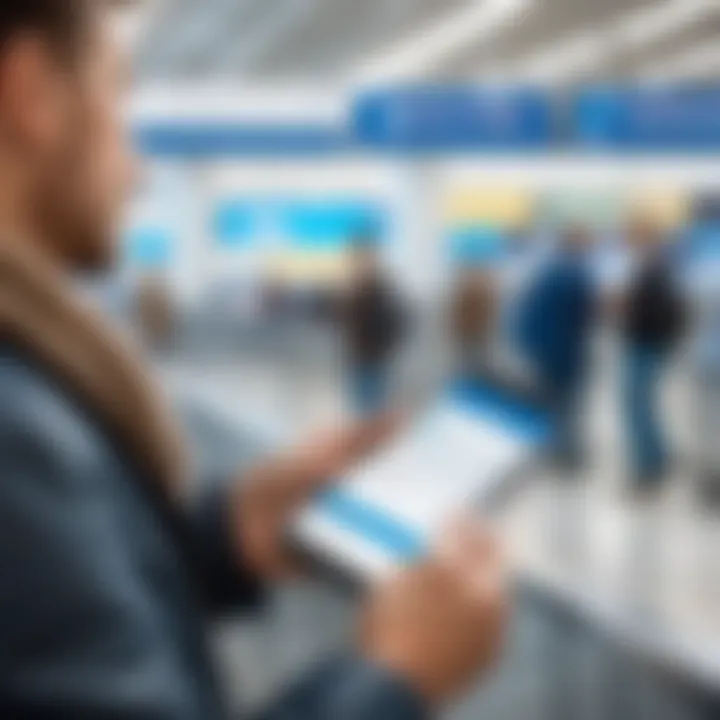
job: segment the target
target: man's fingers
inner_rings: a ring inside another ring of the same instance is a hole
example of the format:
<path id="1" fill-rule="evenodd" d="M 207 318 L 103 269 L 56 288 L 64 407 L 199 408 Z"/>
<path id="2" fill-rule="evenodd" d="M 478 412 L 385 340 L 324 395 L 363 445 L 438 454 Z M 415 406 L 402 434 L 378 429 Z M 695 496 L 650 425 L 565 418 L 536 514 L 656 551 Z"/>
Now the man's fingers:
<path id="1" fill-rule="evenodd" d="M 385 413 L 371 419 L 358 422 L 343 428 L 339 428 L 325 434 L 298 451 L 297 458 L 300 462 L 296 466 L 300 475 L 304 475 L 309 485 L 321 488 L 367 456 L 378 447 L 389 440 L 402 424 L 403 415 L 396 413 Z"/>
<path id="2" fill-rule="evenodd" d="M 504 564 L 500 543 L 493 529 L 470 518 L 462 518 L 450 524 L 442 535 L 438 544 L 437 552 L 439 561 L 457 575 L 461 581 L 474 591 L 479 591 L 489 583 L 495 585 L 504 578 Z"/>
<path id="3" fill-rule="evenodd" d="M 473 560 L 482 560 L 496 552 L 499 546 L 495 532 L 489 525 L 469 516 L 461 516 L 448 524 L 440 537 L 438 546 L 446 556 L 453 556 L 464 561 Z"/>

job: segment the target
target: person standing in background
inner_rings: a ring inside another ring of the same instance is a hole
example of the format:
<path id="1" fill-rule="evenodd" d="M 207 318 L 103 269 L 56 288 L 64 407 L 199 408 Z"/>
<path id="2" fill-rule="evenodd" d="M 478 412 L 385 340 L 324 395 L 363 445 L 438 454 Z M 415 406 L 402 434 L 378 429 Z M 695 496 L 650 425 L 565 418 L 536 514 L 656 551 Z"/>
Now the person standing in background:
<path id="1" fill-rule="evenodd" d="M 487 364 L 489 345 L 496 316 L 496 288 L 491 270 L 481 267 L 464 267 L 459 270 L 453 290 L 450 309 L 450 326 L 451 336 L 456 355 L 457 374 L 464 378 L 471 378 L 483 371 Z"/>
<path id="2" fill-rule="evenodd" d="M 166 351 L 171 349 L 175 337 L 176 323 L 175 311 L 169 289 L 163 278 L 156 275 L 148 275 L 141 280 L 137 287 L 136 306 L 136 312 L 141 335 L 147 346 L 156 351 Z"/>
<path id="3" fill-rule="evenodd" d="M 640 490 L 651 490 L 658 487 L 666 473 L 669 459 L 659 402 L 662 375 L 670 355 L 682 336 L 686 320 L 686 305 L 672 272 L 671 264 L 664 239 L 652 223 L 643 219 L 635 219 L 630 227 L 628 237 L 634 256 L 634 268 L 622 305 L 622 330 L 624 349 L 624 375 L 622 391 L 632 471 L 635 487 Z"/>
<path id="4" fill-rule="evenodd" d="M 381 411 L 388 401 L 390 364 L 393 352 L 397 347 L 404 332 L 404 312 L 398 295 L 383 271 L 378 256 L 376 237 L 366 234 L 355 239 L 352 246 L 352 280 L 348 295 L 343 304 L 342 323 L 350 374 L 351 397 L 354 409 L 361 415 L 368 415 Z"/>
<path id="5" fill-rule="evenodd" d="M 574 467 L 581 463 L 583 452 L 579 429 L 580 421 L 579 414 L 584 385 L 588 374 L 589 348 L 596 304 L 594 284 L 586 261 L 590 238 L 588 232 L 580 226 L 573 226 L 564 233 L 558 248 L 540 269 L 522 298 L 519 316 L 519 337 L 521 349 L 533 367 L 542 391 L 549 401 L 556 418 L 556 432 L 555 457 L 562 465 Z"/>

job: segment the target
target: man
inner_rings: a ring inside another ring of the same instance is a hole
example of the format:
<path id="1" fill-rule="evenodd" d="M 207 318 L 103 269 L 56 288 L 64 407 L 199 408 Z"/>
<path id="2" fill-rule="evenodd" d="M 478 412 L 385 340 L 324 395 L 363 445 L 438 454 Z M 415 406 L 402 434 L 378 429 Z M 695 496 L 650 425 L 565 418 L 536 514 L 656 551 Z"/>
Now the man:
<path id="1" fill-rule="evenodd" d="M 257 607 L 266 586 L 283 575 L 288 564 L 282 541 L 287 522 L 299 503 L 366 452 L 386 432 L 379 424 L 343 431 L 261 466 L 242 482 L 230 482 L 190 501 L 187 484 L 189 471 L 172 421 L 131 351 L 72 291 L 65 274 L 106 267 L 112 256 L 112 231 L 130 175 L 116 104 L 119 84 L 117 62 L 101 21 L 100 0 L 4 0 L 0 5 L 0 558 L 0 717 L 13 719 L 212 720 L 228 717 L 206 645 L 206 625 L 217 612 Z M 311 673 L 263 715 L 269 720 L 389 719 L 416 720 L 447 699 L 494 657 L 501 624 L 499 573 L 495 548 L 472 529 L 450 538 L 446 550 L 423 565 L 398 574 L 374 592 L 365 611 L 355 654 Z"/>
<path id="2" fill-rule="evenodd" d="M 586 265 L 586 251 L 590 239 L 582 227 L 571 227 L 565 234 L 556 253 L 543 265 L 524 296 L 520 313 L 520 343 L 538 375 L 540 383 L 556 413 L 558 429 L 556 451 L 557 459 L 564 465 L 575 466 L 580 462 L 582 453 L 578 431 L 578 407 L 587 370 L 587 358 L 595 304 L 594 291 L 590 273 Z"/>
<path id="3" fill-rule="evenodd" d="M 453 290 L 450 309 L 450 324 L 451 334 L 457 358 L 456 362 L 457 372 L 461 378 L 472 378 L 487 370 L 488 355 L 497 312 L 497 296 L 495 279 L 490 268 L 473 266 L 460 268 Z"/>
<path id="4" fill-rule="evenodd" d="M 625 350 L 625 374 L 622 388 L 631 460 L 634 487 L 641 492 L 656 490 L 665 475 L 669 458 L 663 430 L 658 396 L 663 370 L 684 329 L 686 317 L 686 306 L 672 272 L 666 245 L 654 225 L 642 217 L 632 223 L 628 235 L 636 259 L 636 269 L 631 279 L 624 302 L 623 334 Z"/>
<path id="5" fill-rule="evenodd" d="M 396 348 L 403 330 L 403 313 L 400 302 L 388 280 L 383 275 L 377 254 L 377 240 L 371 236 L 362 236 L 354 241 L 352 249 L 352 284 L 344 306 L 344 327 L 350 371 L 352 397 L 355 408 L 360 415 L 370 415 L 384 409 L 388 396 L 389 364 L 392 353 Z"/>
<path id="6" fill-rule="evenodd" d="M 148 346 L 157 351 L 165 351 L 172 347 L 176 328 L 174 303 L 164 278 L 158 275 L 145 275 L 139 284 L 137 290 L 135 313 L 144 339 Z"/>

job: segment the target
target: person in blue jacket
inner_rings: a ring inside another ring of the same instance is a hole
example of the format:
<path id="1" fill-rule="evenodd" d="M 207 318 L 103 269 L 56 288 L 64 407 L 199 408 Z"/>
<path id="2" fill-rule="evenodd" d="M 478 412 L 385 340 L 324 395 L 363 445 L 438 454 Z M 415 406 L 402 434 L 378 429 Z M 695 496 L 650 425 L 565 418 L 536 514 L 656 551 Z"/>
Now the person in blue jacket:
<path id="1" fill-rule="evenodd" d="M 121 67 L 103 22 L 103 3 L 98 0 L 4 0 L 0 5 L 0 717 L 15 720 L 216 720 L 231 716 L 207 640 L 211 621 L 224 613 L 256 611 L 291 563 L 284 540 L 295 510 L 388 434 L 388 420 L 364 423 L 268 461 L 240 478 L 198 482 L 173 419 L 137 355 L 76 292 L 71 280 L 77 271 L 106 270 L 112 258 L 115 221 L 132 174 L 118 107 Z M 444 553 L 398 573 L 369 594 L 354 651 L 307 673 L 258 716 L 264 720 L 418 720 L 431 714 L 495 658 L 502 630 L 502 577 L 493 541 L 471 526 L 453 534 Z"/>
<path id="2" fill-rule="evenodd" d="M 579 429 L 581 423 L 580 406 L 584 384 L 588 372 L 589 350 L 596 302 L 593 281 L 587 265 L 587 251 L 590 241 L 587 231 L 579 226 L 573 226 L 565 232 L 556 251 L 539 269 L 522 297 L 519 318 L 519 332 L 521 349 L 529 360 L 538 377 L 541 388 L 554 410 L 557 423 L 557 442 L 555 448 L 558 460 L 574 466 L 581 461 L 583 452 Z"/>

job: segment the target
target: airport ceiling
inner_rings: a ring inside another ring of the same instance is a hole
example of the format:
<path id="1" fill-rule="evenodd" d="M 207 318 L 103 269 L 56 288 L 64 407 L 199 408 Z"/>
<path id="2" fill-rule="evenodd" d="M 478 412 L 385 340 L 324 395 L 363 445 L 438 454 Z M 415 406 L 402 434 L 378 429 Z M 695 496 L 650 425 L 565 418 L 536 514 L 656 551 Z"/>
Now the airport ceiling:
<path id="1" fill-rule="evenodd" d="M 137 69 L 141 78 L 155 81 L 176 80 L 297 81 L 341 84 L 349 82 L 430 79 L 526 79 L 558 84 L 569 84 L 589 79 L 658 76 L 705 78 L 720 77 L 720 0 L 139 0 L 150 8 L 137 46 Z"/>

